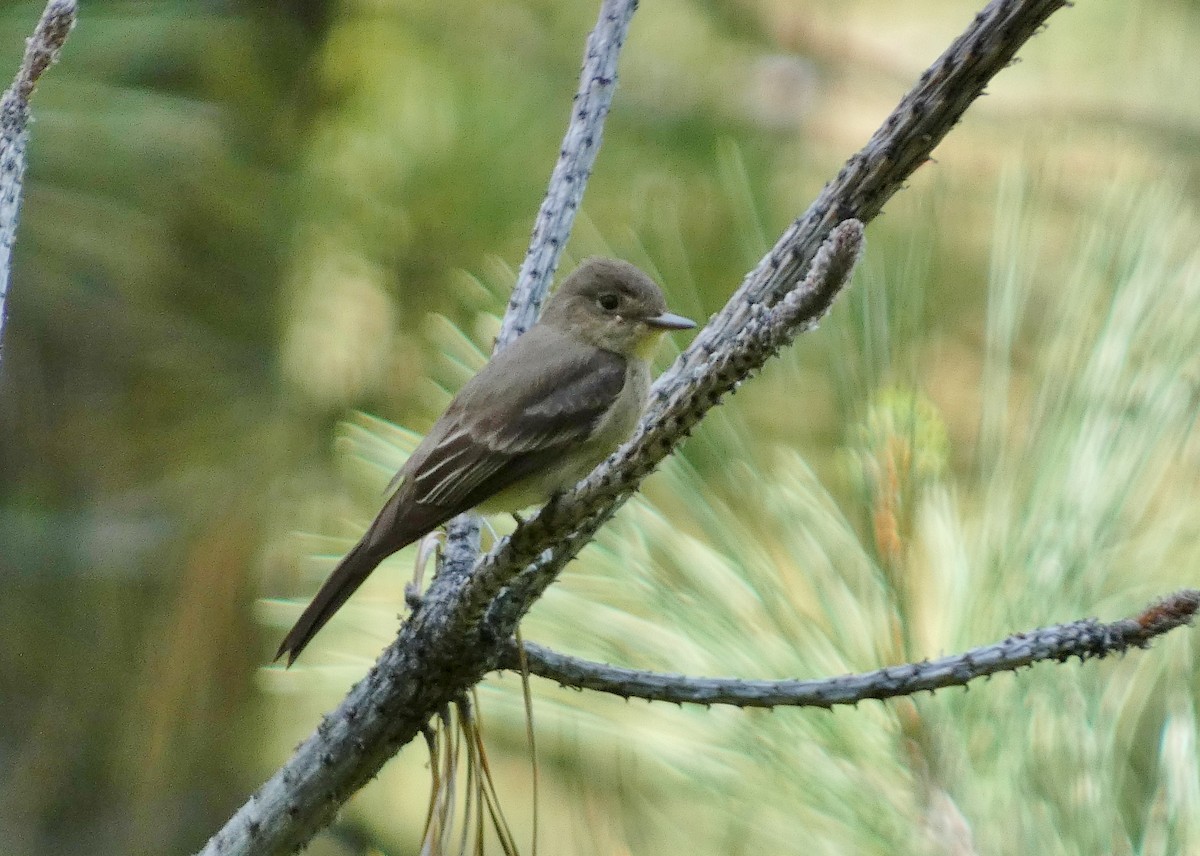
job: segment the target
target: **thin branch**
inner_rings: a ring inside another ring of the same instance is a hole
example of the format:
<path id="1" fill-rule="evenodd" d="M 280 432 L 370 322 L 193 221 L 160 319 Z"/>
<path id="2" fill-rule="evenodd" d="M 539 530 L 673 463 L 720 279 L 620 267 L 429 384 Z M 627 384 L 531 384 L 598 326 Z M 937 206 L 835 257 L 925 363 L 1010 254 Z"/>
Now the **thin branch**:
<path id="1" fill-rule="evenodd" d="M 1075 656 L 1083 660 L 1123 653 L 1131 647 L 1146 648 L 1154 638 L 1176 628 L 1191 624 L 1200 606 L 1200 590 L 1183 590 L 1168 596 L 1136 616 L 1107 624 L 1089 619 L 1037 629 L 959 654 L 917 664 L 906 664 L 855 675 L 816 680 L 754 680 L 686 676 L 623 668 L 565 655 L 528 641 L 521 650 L 513 640 L 509 643 L 500 667 L 519 671 L 523 652 L 529 672 L 564 686 L 653 701 L 767 708 L 790 706 L 830 708 L 836 705 L 854 705 L 864 700 L 890 698 L 967 684 L 971 680 L 1048 660 L 1063 661 Z"/>
<path id="2" fill-rule="evenodd" d="M 991 77 L 1008 64 L 1019 48 L 1066 0 L 993 0 L 904 100 L 865 148 L 852 158 L 804 216 L 792 225 L 769 255 L 751 273 L 725 309 L 699 336 L 656 386 L 650 413 L 632 444 L 625 446 L 572 492 L 552 504 L 507 539 L 471 573 L 440 572 L 391 645 L 340 705 L 207 844 L 204 854 L 279 854 L 294 851 L 331 820 L 339 807 L 425 726 L 429 718 L 496 668 L 507 640 L 538 594 L 628 494 L 661 456 L 695 423 L 683 414 L 666 422 L 660 417 L 688 398 L 707 371 L 719 368 L 723 375 L 711 389 L 716 396 L 738 369 L 737 348 L 751 344 L 739 338 L 739 329 L 749 321 L 770 326 L 780 319 L 764 322 L 776 303 L 793 290 L 836 225 L 852 219 L 868 222 L 948 132 Z M 814 294 L 810 309 L 824 311 Z"/>
<path id="3" fill-rule="evenodd" d="M 76 19 L 76 0 L 49 0 L 31 38 L 27 39 L 24 57 L 13 83 L 0 98 L 0 343 L 3 336 L 6 313 L 6 300 L 11 270 L 11 256 L 17 230 L 25 164 L 25 153 L 28 141 L 29 101 L 43 72 L 57 60 L 60 51 Z"/>
<path id="4" fill-rule="evenodd" d="M 546 194 L 535 221 L 530 244 L 512 292 L 497 340 L 497 348 L 507 345 L 536 321 L 558 265 L 560 255 L 568 240 L 602 139 L 603 129 L 616 87 L 618 61 L 637 2 L 633 0 L 604 0 L 596 26 L 588 37 L 578 90 L 573 100 L 571 117 Z"/>

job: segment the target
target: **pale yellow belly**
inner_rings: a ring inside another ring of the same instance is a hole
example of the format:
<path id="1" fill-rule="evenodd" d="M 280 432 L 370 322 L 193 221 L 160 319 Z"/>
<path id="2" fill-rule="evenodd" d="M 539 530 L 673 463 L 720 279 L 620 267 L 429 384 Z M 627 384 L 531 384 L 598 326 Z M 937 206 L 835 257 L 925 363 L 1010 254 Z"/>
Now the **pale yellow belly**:
<path id="1" fill-rule="evenodd" d="M 482 503 L 477 509 L 485 514 L 508 513 L 544 503 L 553 495 L 571 488 L 621 445 L 632 433 L 644 408 L 650 382 L 649 365 L 642 360 L 631 360 L 627 369 L 625 385 L 614 404 L 588 440 L 553 465 L 514 484 Z"/>

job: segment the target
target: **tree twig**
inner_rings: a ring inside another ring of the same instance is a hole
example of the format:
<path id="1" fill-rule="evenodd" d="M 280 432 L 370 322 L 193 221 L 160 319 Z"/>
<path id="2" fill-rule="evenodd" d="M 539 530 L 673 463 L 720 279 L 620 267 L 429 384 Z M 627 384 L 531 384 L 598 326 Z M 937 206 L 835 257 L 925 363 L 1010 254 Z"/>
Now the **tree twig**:
<path id="1" fill-rule="evenodd" d="M 1200 590 L 1181 590 L 1152 605 L 1137 616 L 1110 623 L 1087 619 L 1016 634 L 998 642 L 935 660 L 889 667 L 865 673 L 817 680 L 756 680 L 686 676 L 617 667 L 559 653 L 530 641 L 522 646 L 529 672 L 568 687 L 654 701 L 767 708 L 790 706 L 830 708 L 836 705 L 853 705 L 868 699 L 884 699 L 965 684 L 979 677 L 1015 670 L 1041 661 L 1102 658 L 1134 647 L 1145 648 L 1156 637 L 1181 626 L 1190 625 L 1200 607 Z M 520 670 L 520 651 L 515 640 L 508 644 L 500 666 L 506 670 Z"/>
<path id="2" fill-rule="evenodd" d="M 43 72 L 57 60 L 60 51 L 76 19 L 76 0 L 49 0 L 31 38 L 26 40 L 26 51 L 14 81 L 0 99 L 0 346 L 2 342 L 7 310 L 6 301 L 11 271 L 11 257 L 17 229 L 25 166 L 25 153 L 28 141 L 29 101 Z"/>
<path id="3" fill-rule="evenodd" d="M 618 61 L 637 2 L 633 0 L 603 0 L 598 22 L 588 37 L 578 90 L 573 99 L 571 117 L 547 191 L 535 221 L 530 244 L 513 289 L 497 340 L 497 348 L 507 345 L 536 321 L 558 265 L 560 255 L 567 242 L 601 143 L 604 125 L 616 87 Z"/>

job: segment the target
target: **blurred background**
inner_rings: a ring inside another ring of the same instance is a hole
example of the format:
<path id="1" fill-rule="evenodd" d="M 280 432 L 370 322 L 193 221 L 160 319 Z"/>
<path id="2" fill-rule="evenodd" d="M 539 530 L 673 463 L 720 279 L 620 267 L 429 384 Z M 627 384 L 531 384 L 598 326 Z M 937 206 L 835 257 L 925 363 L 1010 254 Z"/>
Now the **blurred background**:
<path id="1" fill-rule="evenodd" d="M 273 2 L 85 2 L 64 55 L 38 88 L 0 381 L 0 854 L 158 854 L 196 851 L 362 673 L 395 631 L 413 555 L 397 555 L 287 673 L 268 665 L 282 632 L 371 516 L 404 451 L 485 357 L 558 149 L 596 3 L 278 0 Z M 872 226 L 857 281 L 829 319 L 718 410 L 567 572 L 525 623 L 526 638 L 631 667 L 752 677 L 819 677 L 954 652 L 1025 628 L 1094 615 L 1111 621 L 1200 578 L 1200 448 L 1194 435 L 1200 380 L 1200 74 L 1200 5 L 1192 0 L 1089 0 L 1056 15 Z M 1102 663 L 1048 665 L 953 692 L 835 712 L 679 709 L 533 686 L 539 769 L 539 850 L 558 854 L 915 853 L 1200 853 L 1200 796 L 1193 633 L 1178 631 L 1149 651 Z M 634 260 L 663 283 L 674 311 L 706 318 L 977 10 L 959 1 L 667 0 L 643 4 L 633 21 L 603 147 L 563 269 L 597 252 Z M 418 852 L 431 778 L 424 746 L 407 747 L 311 847 L 317 855 Z M 528 851 L 533 787 L 518 678 L 507 674 L 481 686 L 477 701 L 498 793 L 517 840 Z M 0 8 L 0 68 L 14 71 L 42 4 L 18 2 Z"/>

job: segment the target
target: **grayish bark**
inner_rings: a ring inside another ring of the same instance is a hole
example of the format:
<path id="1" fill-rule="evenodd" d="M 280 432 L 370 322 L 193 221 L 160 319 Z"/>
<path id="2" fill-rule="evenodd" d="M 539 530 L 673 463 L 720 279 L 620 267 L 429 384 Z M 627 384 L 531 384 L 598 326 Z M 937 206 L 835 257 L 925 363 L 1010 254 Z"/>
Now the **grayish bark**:
<path id="1" fill-rule="evenodd" d="M 752 680 L 675 675 L 622 668 L 565 655 L 530 642 L 524 645 L 529 672 L 565 686 L 654 701 L 767 708 L 794 706 L 830 708 L 836 705 L 854 705 L 866 699 L 884 699 L 965 684 L 979 677 L 1017 669 L 1040 661 L 1099 658 L 1124 652 L 1131 647 L 1148 647 L 1153 638 L 1176 628 L 1191 624 L 1200 605 L 1200 590 L 1182 590 L 1145 609 L 1140 615 L 1110 623 L 1088 619 L 1029 631 L 955 655 L 924 662 L 887 667 L 867 673 L 815 680 Z M 504 669 L 521 670 L 516 643 L 511 641 L 501 662 Z"/>
<path id="2" fill-rule="evenodd" d="M 75 22 L 76 14 L 76 0 L 49 0 L 31 38 L 26 40 L 26 50 L 15 80 L 0 99 L 0 355 L 7 312 L 7 298 L 11 269 L 11 257 L 17 229 L 25 166 L 25 152 L 28 141 L 29 101 L 43 72 L 58 59 L 59 52 Z"/>
<path id="3" fill-rule="evenodd" d="M 598 22 L 588 39 L 578 90 L 573 99 L 571 116 L 550 181 L 548 190 L 536 218 L 530 244 L 518 275 L 497 340 L 497 349 L 507 344 L 531 326 L 540 314 L 542 303 L 551 285 L 561 253 L 567 242 L 601 143 L 604 124 L 616 87 L 618 61 L 637 2 L 633 0 L 603 0 Z"/>

